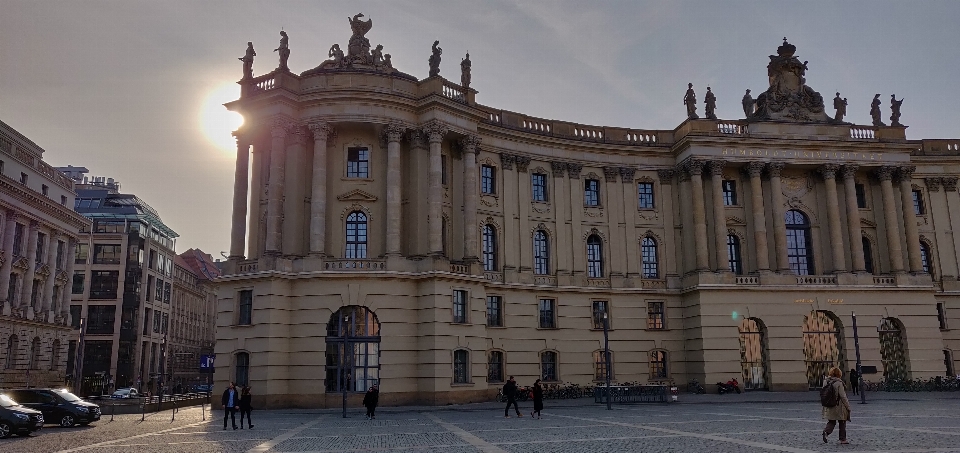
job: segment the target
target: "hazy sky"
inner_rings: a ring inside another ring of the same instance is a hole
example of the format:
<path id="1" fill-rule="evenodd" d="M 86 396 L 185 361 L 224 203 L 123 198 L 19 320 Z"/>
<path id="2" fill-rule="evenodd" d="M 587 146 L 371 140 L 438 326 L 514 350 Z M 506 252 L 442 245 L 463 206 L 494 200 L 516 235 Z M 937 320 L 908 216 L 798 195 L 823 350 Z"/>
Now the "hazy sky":
<path id="1" fill-rule="evenodd" d="M 682 100 L 687 82 L 693 82 L 701 103 L 707 84 L 717 93 L 719 118 L 742 118 L 740 99 L 747 87 L 756 95 L 767 88 L 765 66 L 785 35 L 798 48 L 797 57 L 808 62 L 807 83 L 830 101 L 838 90 L 849 101 L 847 120 L 869 125 L 869 105 L 874 93 L 882 93 L 884 120 L 888 122 L 890 93 L 904 97 L 902 119 L 910 139 L 959 137 L 960 1 L 687 2 L 673 1 L 491 1 L 469 0 L 405 1 L 144 1 L 130 0 L 104 1 L 0 0 L 0 118 L 47 150 L 44 161 L 56 166 L 87 166 L 93 175 L 118 178 L 123 192 L 137 194 L 158 210 L 165 222 L 180 234 L 178 252 L 196 246 L 215 256 L 228 249 L 235 150 L 221 144 L 231 142 L 226 121 L 215 121 L 220 104 L 236 96 L 246 41 L 253 41 L 258 54 L 253 70 L 257 76 L 277 67 L 276 49 L 281 27 L 290 34 L 290 68 L 297 73 L 319 65 L 333 42 L 345 49 L 351 33 L 346 17 L 362 12 L 375 23 L 367 36 L 373 45 L 382 44 L 397 69 L 420 78 L 427 77 L 431 43 L 438 38 L 444 51 L 440 74 L 459 83 L 459 59 L 469 50 L 473 64 L 472 84 L 480 104 L 547 118 L 607 126 L 673 130 L 686 116 Z M 219 129 L 219 140 L 209 135 Z"/>

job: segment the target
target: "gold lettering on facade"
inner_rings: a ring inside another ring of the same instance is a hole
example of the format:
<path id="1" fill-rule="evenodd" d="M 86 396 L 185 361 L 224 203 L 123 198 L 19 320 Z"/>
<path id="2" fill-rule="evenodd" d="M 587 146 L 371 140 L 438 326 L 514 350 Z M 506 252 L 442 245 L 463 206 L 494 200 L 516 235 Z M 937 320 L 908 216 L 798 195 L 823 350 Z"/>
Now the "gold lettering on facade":
<path id="1" fill-rule="evenodd" d="M 731 148 L 723 148 L 721 151 L 721 156 L 764 157 L 780 158 L 784 160 L 826 160 L 863 160 L 882 161 L 884 157 L 882 153 L 842 152 L 816 151 L 776 150 L 747 149 Z"/>
<path id="2" fill-rule="evenodd" d="M 844 299 L 840 298 L 836 299 L 827 299 L 827 302 L 830 304 L 834 304 L 834 305 L 843 303 Z"/>
<path id="3" fill-rule="evenodd" d="M 813 304 L 815 301 L 815 299 L 807 298 L 798 298 L 794 300 L 794 303 Z"/>

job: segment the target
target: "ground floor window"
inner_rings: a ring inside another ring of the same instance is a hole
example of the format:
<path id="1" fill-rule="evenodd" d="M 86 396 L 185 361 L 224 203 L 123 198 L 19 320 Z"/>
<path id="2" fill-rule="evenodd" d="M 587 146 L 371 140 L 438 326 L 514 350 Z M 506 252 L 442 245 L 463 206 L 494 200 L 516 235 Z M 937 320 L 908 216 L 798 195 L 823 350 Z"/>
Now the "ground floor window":
<path id="1" fill-rule="evenodd" d="M 758 319 L 746 318 L 739 324 L 739 333 L 742 371 L 744 388 L 748 390 L 755 389 L 767 389 L 766 373 L 765 329 Z"/>
<path id="2" fill-rule="evenodd" d="M 815 311 L 805 316 L 803 328 L 803 339 L 806 375 L 810 389 L 817 389 L 821 387 L 824 379 L 830 368 L 835 366 L 846 370 L 843 354 L 844 349 L 841 324 L 833 313 L 822 311 Z"/>
<path id="3" fill-rule="evenodd" d="M 380 324 L 375 314 L 366 307 L 356 306 L 348 306 L 340 309 L 332 315 L 327 326 L 325 388 L 327 392 L 339 392 L 343 391 L 364 392 L 371 386 L 379 383 L 380 359 Z"/>
<path id="4" fill-rule="evenodd" d="M 879 328 L 879 337 L 884 378 L 888 380 L 896 380 L 903 381 L 908 379 L 909 372 L 905 355 L 905 351 L 903 337 L 903 331 L 901 323 L 896 318 L 884 318 L 881 322 Z"/>
<path id="5" fill-rule="evenodd" d="M 649 378 L 652 380 L 665 379 L 668 377 L 667 360 L 667 352 L 663 350 L 655 350 L 650 352 L 649 363 Z"/>

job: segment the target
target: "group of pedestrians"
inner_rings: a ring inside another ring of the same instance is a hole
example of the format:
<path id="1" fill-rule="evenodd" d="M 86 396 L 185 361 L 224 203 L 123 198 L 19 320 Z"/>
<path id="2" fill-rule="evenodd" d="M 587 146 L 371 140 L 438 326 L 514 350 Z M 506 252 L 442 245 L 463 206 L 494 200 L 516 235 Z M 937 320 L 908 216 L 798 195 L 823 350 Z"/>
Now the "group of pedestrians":
<path id="1" fill-rule="evenodd" d="M 519 389 L 518 388 L 514 376 L 510 376 L 508 381 L 505 384 L 502 391 L 507 400 L 507 405 L 505 409 L 505 418 L 510 418 L 509 411 L 512 404 L 518 417 L 524 417 L 520 411 L 516 400 Z M 543 390 L 540 379 L 537 379 L 531 391 L 534 404 L 534 409 L 530 414 L 531 418 L 542 418 L 541 414 L 543 407 Z"/>
<path id="2" fill-rule="evenodd" d="M 227 422 L 229 417 L 234 431 L 238 429 L 236 421 L 236 413 L 240 411 L 240 424 L 239 429 L 243 429 L 244 418 L 246 418 L 249 429 L 253 429 L 251 414 L 252 409 L 251 404 L 252 395 L 250 386 L 244 386 L 238 395 L 235 383 L 231 382 L 222 395 L 222 405 L 225 412 L 223 424 L 223 429 L 227 430 Z"/>

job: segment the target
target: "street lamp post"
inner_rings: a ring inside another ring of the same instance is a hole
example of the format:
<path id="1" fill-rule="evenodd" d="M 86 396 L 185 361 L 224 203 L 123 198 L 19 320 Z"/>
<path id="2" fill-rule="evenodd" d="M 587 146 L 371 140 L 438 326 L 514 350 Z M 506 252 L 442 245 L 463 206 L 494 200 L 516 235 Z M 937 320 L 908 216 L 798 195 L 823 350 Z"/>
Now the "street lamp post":
<path id="1" fill-rule="evenodd" d="M 349 363 L 347 360 L 348 340 L 349 336 L 351 315 L 345 314 L 343 320 L 342 331 L 343 351 L 339 361 L 341 368 L 339 375 L 341 380 L 342 398 L 342 417 L 347 419 L 347 402 L 348 386 L 350 381 L 346 376 L 347 371 L 350 370 Z"/>
<path id="2" fill-rule="evenodd" d="M 166 349 L 165 345 L 167 337 L 165 333 L 162 339 L 161 337 L 160 348 L 160 362 L 158 382 L 158 406 L 157 410 L 160 411 L 162 403 L 163 395 L 164 378 L 166 358 Z"/>
<path id="3" fill-rule="evenodd" d="M 852 321 L 855 343 L 856 365 L 856 370 L 858 382 L 858 387 L 861 399 L 861 405 L 866 403 L 863 383 L 862 372 L 861 359 L 857 323 L 857 318 L 854 310 L 852 313 Z"/>
<path id="4" fill-rule="evenodd" d="M 605 372 L 606 384 L 606 402 L 607 410 L 611 410 L 611 396 L 610 392 L 611 376 L 611 359 L 609 349 L 609 341 L 608 337 L 609 323 L 607 311 L 604 309 L 603 316 L 604 342 L 604 348 L 605 364 L 606 368 Z"/>
<path id="5" fill-rule="evenodd" d="M 79 323 L 79 336 L 75 353 L 74 378 L 74 392 L 80 392 L 81 388 L 83 365 L 84 340 L 86 329 L 86 325 L 85 318 L 80 318 Z"/>

